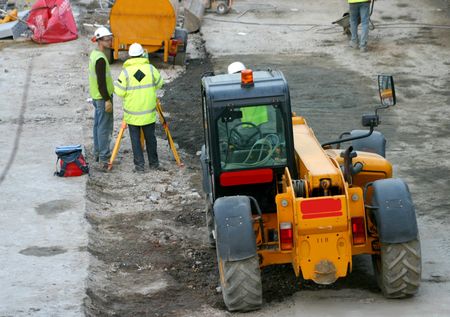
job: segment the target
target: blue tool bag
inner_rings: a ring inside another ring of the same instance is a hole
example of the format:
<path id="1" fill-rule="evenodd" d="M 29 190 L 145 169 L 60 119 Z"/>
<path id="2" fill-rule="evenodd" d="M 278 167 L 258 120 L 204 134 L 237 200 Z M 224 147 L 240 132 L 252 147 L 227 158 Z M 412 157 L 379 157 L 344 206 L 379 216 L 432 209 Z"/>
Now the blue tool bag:
<path id="1" fill-rule="evenodd" d="M 62 146 L 56 147 L 55 152 L 57 156 L 56 170 L 54 174 L 61 177 L 68 177 L 79 176 L 89 173 L 89 166 L 84 157 L 82 153 L 83 151 L 81 145 L 70 145 L 66 146 Z M 57 163 L 60 162 L 60 164 Z"/>

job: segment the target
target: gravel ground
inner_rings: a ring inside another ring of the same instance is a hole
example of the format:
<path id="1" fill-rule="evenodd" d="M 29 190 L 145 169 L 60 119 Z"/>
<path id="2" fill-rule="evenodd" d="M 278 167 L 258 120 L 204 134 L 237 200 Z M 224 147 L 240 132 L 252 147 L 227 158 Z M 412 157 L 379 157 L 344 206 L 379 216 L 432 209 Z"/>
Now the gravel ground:
<path id="1" fill-rule="evenodd" d="M 372 111 L 377 102 L 376 74 L 383 72 L 394 73 L 398 95 L 398 106 L 380 113 L 383 121 L 380 129 L 389 140 L 387 155 L 394 165 L 394 172 L 409 183 L 417 209 L 423 253 L 423 282 L 418 296 L 405 301 L 386 301 L 377 289 L 369 258 L 364 256 L 355 257 L 353 273 L 329 286 L 321 286 L 296 278 L 289 266 L 270 267 L 262 270 L 264 301 L 262 309 L 244 316 L 351 315 L 424 315 L 445 316 L 450 314 L 450 264 L 448 203 L 449 177 L 449 84 L 449 29 L 434 27 L 449 23 L 448 2 L 438 0 L 393 2 L 377 0 L 373 18 L 376 28 L 371 34 L 369 55 L 350 50 L 343 32 L 329 23 L 341 16 L 347 6 L 345 0 L 331 6 L 326 0 L 303 2 L 291 0 L 264 2 L 236 1 L 233 12 L 225 16 L 206 14 L 201 33 L 190 35 L 187 67 L 164 65 L 157 54 L 151 60 L 160 70 L 167 82 L 160 96 L 169 125 L 185 167 L 176 167 L 162 128 L 158 125 L 158 150 L 164 170 L 134 175 L 129 136 L 125 134 L 116 164 L 111 173 L 102 173 L 93 165 L 90 178 L 79 178 L 70 183 L 48 177 L 52 170 L 53 147 L 58 143 L 79 142 L 86 144 L 89 160 L 91 147 L 92 110 L 87 102 L 86 63 L 92 46 L 88 39 L 93 29 L 81 26 L 81 39 L 72 42 L 40 47 L 28 42 L 0 43 L 0 70 L 15 80 L 0 79 L 1 92 L 11 92 L 5 100 L 11 105 L 22 97 L 16 86 L 23 86 L 27 58 L 34 58 L 33 82 L 25 122 L 25 138 L 19 149 L 19 159 L 12 169 L 13 175 L 25 175 L 27 168 L 42 169 L 47 176 L 35 174 L 23 182 L 20 177 L 9 176 L 7 187 L 1 187 L 5 222 L 1 227 L 4 234 L 2 248 L 8 256 L 2 258 L 3 276 L 6 285 L 0 293 L 0 316 L 221 316 L 240 315 L 226 312 L 218 286 L 215 251 L 208 247 L 204 216 L 199 163 L 197 153 L 203 141 L 201 116 L 200 77 L 206 71 L 224 72 L 230 62 L 238 60 L 255 69 L 277 68 L 283 71 L 289 83 L 294 111 L 306 118 L 321 141 L 333 139 L 343 131 L 359 127 L 361 115 Z M 79 23 L 105 23 L 107 18 L 96 10 L 96 1 L 72 1 Z M 0 110 L 1 145 L 10 150 L 18 113 L 2 106 Z M 43 158 L 31 166 L 27 165 L 27 149 L 42 149 Z M 115 136 L 121 123 L 121 100 L 115 99 Z M 22 201 L 30 201 L 18 223 L 15 216 L 20 210 Z M 118 77 L 123 59 L 112 66 L 113 77 Z M 61 65 L 58 72 L 49 65 Z"/>

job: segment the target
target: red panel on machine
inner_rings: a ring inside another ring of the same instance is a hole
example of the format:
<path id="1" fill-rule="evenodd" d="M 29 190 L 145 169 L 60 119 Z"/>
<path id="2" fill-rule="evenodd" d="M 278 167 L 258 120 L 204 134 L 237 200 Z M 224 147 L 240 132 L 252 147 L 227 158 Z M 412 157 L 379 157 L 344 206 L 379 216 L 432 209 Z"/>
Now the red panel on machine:
<path id="1" fill-rule="evenodd" d="M 305 219 L 310 219 L 327 217 L 331 217 L 342 216 L 342 205 L 340 199 L 326 198 L 328 199 L 307 200 L 301 201 L 300 205 L 301 211 L 303 215 L 302 218 Z"/>
<path id="2" fill-rule="evenodd" d="M 273 178 L 273 173 L 272 169 L 258 169 L 256 170 L 248 170 L 229 172 L 225 172 L 220 175 L 220 182 L 221 186 L 228 186 L 243 185 L 252 184 L 265 183 L 272 182 Z"/>

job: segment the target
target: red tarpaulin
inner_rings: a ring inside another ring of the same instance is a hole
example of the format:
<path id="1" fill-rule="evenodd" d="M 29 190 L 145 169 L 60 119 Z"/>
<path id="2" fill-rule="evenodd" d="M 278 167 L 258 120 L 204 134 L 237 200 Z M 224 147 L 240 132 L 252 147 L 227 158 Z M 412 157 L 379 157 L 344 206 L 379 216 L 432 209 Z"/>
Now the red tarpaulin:
<path id="1" fill-rule="evenodd" d="M 32 39 L 38 43 L 52 43 L 63 42 L 73 40 L 78 37 L 76 22 L 75 22 L 69 0 L 37 0 L 32 7 L 27 23 L 33 33 Z"/>

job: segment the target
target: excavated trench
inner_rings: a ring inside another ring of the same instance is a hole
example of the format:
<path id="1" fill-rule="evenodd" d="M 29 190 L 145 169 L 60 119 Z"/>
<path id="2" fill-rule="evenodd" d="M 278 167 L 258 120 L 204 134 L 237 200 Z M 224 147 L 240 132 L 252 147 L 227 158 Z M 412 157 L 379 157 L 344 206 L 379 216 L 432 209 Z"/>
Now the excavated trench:
<path id="1" fill-rule="evenodd" d="M 207 59 L 190 60 L 185 74 L 166 86 L 165 94 L 162 100 L 166 112 L 170 113 L 170 125 L 173 138 L 185 152 L 186 168 L 182 170 L 171 168 L 166 172 L 159 172 L 155 175 L 136 175 L 131 173 L 131 154 L 125 143 L 120 165 L 111 174 L 94 173 L 88 182 L 86 216 L 91 226 L 88 249 L 92 259 L 89 270 L 88 286 L 85 307 L 88 316 L 134 316 L 138 315 L 159 316 L 181 316 L 194 307 L 207 305 L 220 310 L 224 309 L 221 294 L 217 293 L 218 277 L 216 266 L 215 251 L 207 247 L 198 158 L 194 155 L 200 148 L 203 138 L 201 118 L 200 79 L 202 74 L 213 69 L 211 62 Z M 268 66 L 281 68 L 290 82 L 294 108 L 296 112 L 307 112 L 313 122 L 322 116 L 320 108 L 313 105 L 313 101 L 319 103 L 323 99 L 328 107 L 340 107 L 332 102 L 345 94 L 338 93 L 341 88 L 334 79 L 352 77 L 343 70 L 331 77 L 330 87 L 336 87 L 324 94 L 322 89 L 314 84 L 314 76 L 320 76 L 330 68 L 308 66 L 310 59 L 301 60 L 293 57 L 273 62 Z M 287 265 L 266 268 L 262 272 L 263 289 L 265 302 L 280 301 L 302 289 L 319 289 L 324 287 L 296 278 L 291 268 Z M 354 287 L 376 290 L 367 259 L 363 259 L 364 264 L 349 278 L 326 288 Z M 361 106 L 352 98 L 351 107 L 343 99 L 343 117 L 348 117 L 348 113 L 361 113 Z M 362 104 L 367 95 L 370 102 L 375 89 L 359 87 Z M 218 73 L 228 63 L 227 59 L 214 62 L 214 67 Z M 246 56 L 238 58 L 251 65 L 250 60 L 264 60 L 262 56 Z M 160 141 L 161 158 L 170 155 Z M 321 129 L 319 133 L 327 135 L 339 128 Z M 314 99 L 314 94 L 321 96 Z"/>

